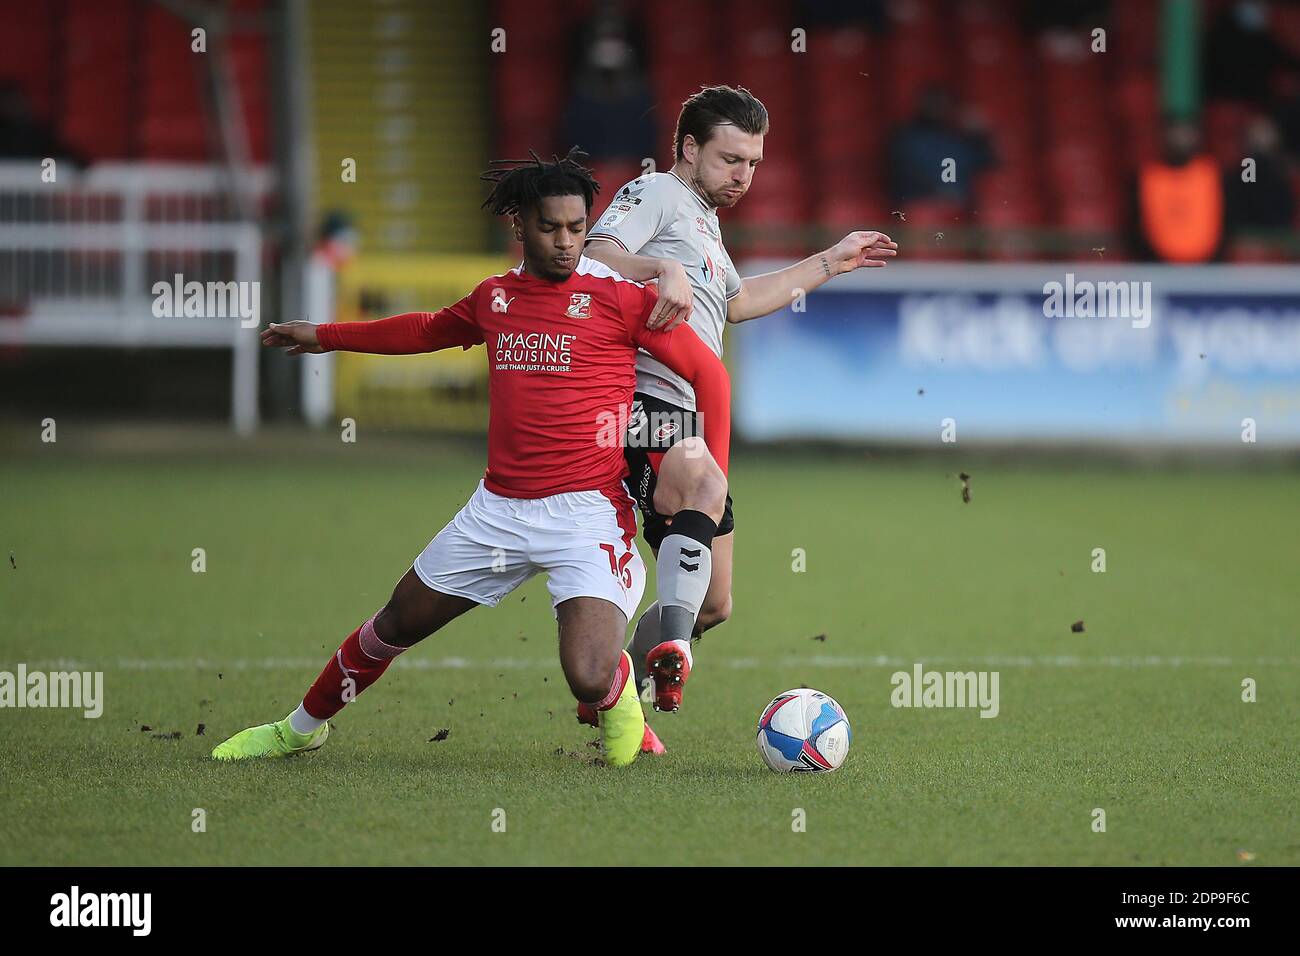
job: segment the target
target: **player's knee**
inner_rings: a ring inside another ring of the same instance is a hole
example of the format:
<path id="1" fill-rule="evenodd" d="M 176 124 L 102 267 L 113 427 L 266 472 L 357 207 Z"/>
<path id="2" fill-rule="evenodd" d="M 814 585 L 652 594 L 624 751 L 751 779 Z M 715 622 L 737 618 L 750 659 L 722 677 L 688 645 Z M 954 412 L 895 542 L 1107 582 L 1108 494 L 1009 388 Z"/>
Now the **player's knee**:
<path id="1" fill-rule="evenodd" d="M 727 594 L 715 601 L 707 599 L 697 617 L 695 631 L 697 635 L 717 626 L 730 618 L 733 608 L 733 602 L 731 594 Z"/>
<path id="2" fill-rule="evenodd" d="M 398 639 L 400 634 L 398 616 L 390 599 L 375 615 L 373 621 L 374 632 L 379 639 L 393 646 L 398 646 Z"/>
<path id="3" fill-rule="evenodd" d="M 674 447 L 676 454 L 670 467 L 661 471 L 654 498 L 655 509 L 666 516 L 685 509 L 700 511 L 719 523 L 724 513 L 727 490 L 726 477 L 707 450 L 703 440 L 696 436 L 684 440 Z"/>
<path id="4" fill-rule="evenodd" d="M 720 523 L 724 515 L 728 485 L 725 476 L 717 465 L 710 459 L 698 477 L 695 487 L 692 503 L 686 506 L 709 515 L 715 523 Z"/>
<path id="5" fill-rule="evenodd" d="M 428 632 L 422 629 L 423 625 L 417 614 L 413 614 L 394 595 L 375 616 L 373 625 L 376 636 L 385 643 L 395 647 L 408 647 L 428 636 Z"/>
<path id="6" fill-rule="evenodd" d="M 589 661 L 569 667 L 566 671 L 566 676 L 570 689 L 577 701 L 588 703 L 597 702 L 605 698 L 611 687 L 612 675 L 609 671 Z"/>

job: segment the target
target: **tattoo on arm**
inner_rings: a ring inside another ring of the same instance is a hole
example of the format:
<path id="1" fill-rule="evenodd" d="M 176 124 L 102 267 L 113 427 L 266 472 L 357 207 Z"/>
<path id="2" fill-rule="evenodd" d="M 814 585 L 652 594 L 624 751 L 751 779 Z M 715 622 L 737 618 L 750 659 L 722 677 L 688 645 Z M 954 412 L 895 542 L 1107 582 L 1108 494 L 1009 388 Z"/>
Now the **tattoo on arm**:
<path id="1" fill-rule="evenodd" d="M 820 257 L 820 263 L 827 278 L 832 277 L 832 272 L 827 259 L 824 255 Z"/>

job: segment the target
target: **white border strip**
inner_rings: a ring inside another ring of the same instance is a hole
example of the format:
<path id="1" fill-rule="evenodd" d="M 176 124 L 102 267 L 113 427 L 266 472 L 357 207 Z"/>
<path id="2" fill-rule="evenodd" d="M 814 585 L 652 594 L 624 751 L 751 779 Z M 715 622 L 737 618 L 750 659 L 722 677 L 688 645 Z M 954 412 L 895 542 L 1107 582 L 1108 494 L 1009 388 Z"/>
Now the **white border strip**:
<path id="1" fill-rule="evenodd" d="M 865 268 L 837 277 L 818 288 L 814 293 L 911 292 L 1034 292 L 1041 295 L 1045 282 L 1062 282 L 1066 273 L 1073 273 L 1078 281 L 1151 281 L 1153 292 L 1165 294 L 1266 295 L 1300 295 L 1300 269 L 1295 265 L 1217 265 L 1192 267 L 1124 262 L 1111 265 L 1090 261 L 1086 262 L 1042 262 L 1010 265 L 974 263 L 892 263 L 884 268 Z M 792 260 L 760 259 L 744 261 L 742 272 L 747 277 L 781 269 L 792 264 Z"/>
<path id="2" fill-rule="evenodd" d="M 708 664 L 729 669 L 756 669 L 761 667 L 850 669 L 911 667 L 915 664 L 973 667 L 1047 668 L 1101 667 L 1127 669 L 1198 667 L 1300 667 L 1300 657 L 1158 656 L 996 655 L 834 656 L 826 655 L 768 657 L 726 657 Z M 180 671 L 185 670 L 232 671 L 319 671 L 327 657 L 313 658 L 240 658 L 221 661 L 202 658 L 47 659 L 21 662 L 30 670 L 97 670 Z M 519 670 L 559 668 L 556 658 L 473 658 L 455 657 L 427 658 L 398 657 L 393 665 L 404 670 Z M 13 671 L 19 662 L 0 663 L 0 670 Z"/>

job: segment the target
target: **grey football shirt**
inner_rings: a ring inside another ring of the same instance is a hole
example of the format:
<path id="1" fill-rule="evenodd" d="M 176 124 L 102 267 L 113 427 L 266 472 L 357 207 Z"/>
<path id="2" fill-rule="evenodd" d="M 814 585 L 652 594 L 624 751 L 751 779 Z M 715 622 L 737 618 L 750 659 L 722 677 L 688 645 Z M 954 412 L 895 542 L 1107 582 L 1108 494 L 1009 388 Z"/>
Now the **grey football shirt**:
<path id="1" fill-rule="evenodd" d="M 694 332 L 720 357 L 728 301 L 741 291 L 741 282 L 722 243 L 716 210 L 705 203 L 691 187 L 672 172 L 645 174 L 622 187 L 589 234 L 588 241 L 613 241 L 629 253 L 682 262 L 692 285 L 693 308 L 689 323 Z M 694 411 L 695 394 L 687 381 L 642 350 L 637 355 L 637 390 Z"/>

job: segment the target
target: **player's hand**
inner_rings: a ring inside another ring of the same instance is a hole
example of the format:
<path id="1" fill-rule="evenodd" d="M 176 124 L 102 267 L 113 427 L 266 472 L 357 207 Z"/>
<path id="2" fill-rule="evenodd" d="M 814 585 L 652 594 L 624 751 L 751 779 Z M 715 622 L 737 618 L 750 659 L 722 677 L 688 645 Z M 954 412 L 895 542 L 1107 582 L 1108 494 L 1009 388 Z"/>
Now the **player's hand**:
<path id="1" fill-rule="evenodd" d="M 647 328 L 653 330 L 662 329 L 667 331 L 685 323 L 689 320 L 693 306 L 693 295 L 691 285 L 684 266 L 679 262 L 671 260 L 663 260 L 658 279 L 658 303 L 646 323 Z"/>
<path id="2" fill-rule="evenodd" d="M 888 235 L 874 231 L 856 231 L 846 236 L 826 253 L 831 269 L 837 274 L 849 272 L 862 267 L 884 267 L 889 259 L 897 255 L 898 244 L 890 239 Z"/>
<path id="3" fill-rule="evenodd" d="M 286 349 L 286 354 L 295 355 L 307 353 L 314 354 L 322 354 L 325 350 L 319 344 L 315 324 L 305 321 L 293 321 L 285 323 L 272 323 L 261 334 L 261 343 L 267 347 L 282 347 Z"/>

